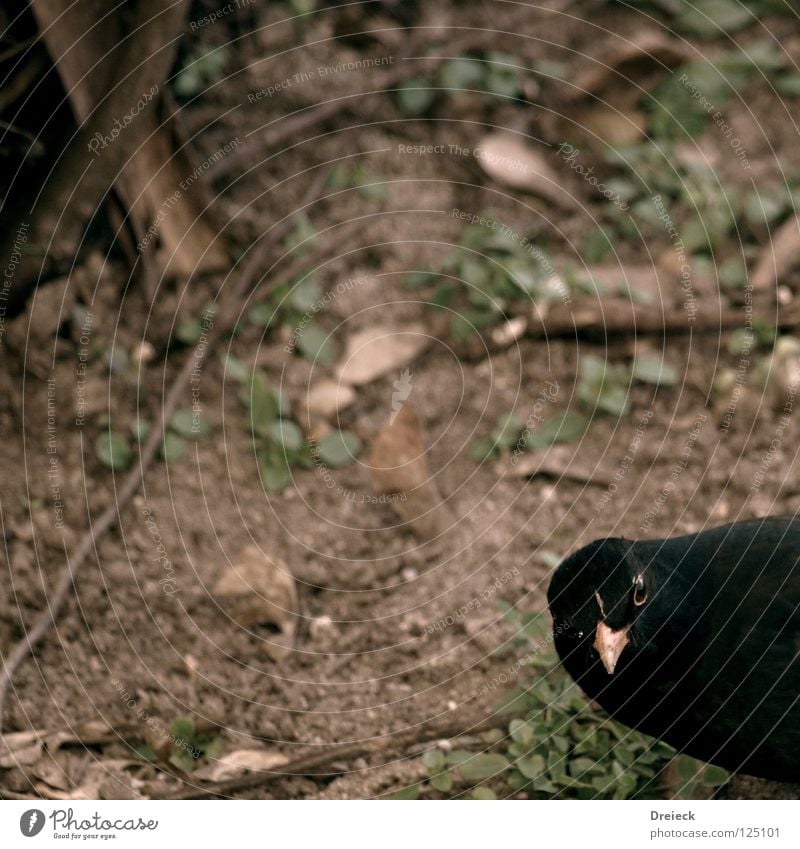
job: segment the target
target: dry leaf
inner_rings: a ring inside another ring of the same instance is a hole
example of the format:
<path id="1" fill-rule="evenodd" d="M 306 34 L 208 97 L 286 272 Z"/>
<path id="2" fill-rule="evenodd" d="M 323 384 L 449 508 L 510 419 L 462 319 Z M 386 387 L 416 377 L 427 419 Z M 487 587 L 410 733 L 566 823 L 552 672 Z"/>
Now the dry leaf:
<path id="1" fill-rule="evenodd" d="M 625 107 L 617 108 L 605 103 L 597 103 L 581 111 L 581 124 L 591 142 L 595 144 L 618 146 L 634 144 L 638 142 L 646 135 L 647 125 L 647 117 L 642 111 Z"/>
<path id="2" fill-rule="evenodd" d="M 589 462 L 581 462 L 577 460 L 574 446 L 562 445 L 522 455 L 510 466 L 503 466 L 500 471 L 507 476 L 516 477 L 533 477 L 540 475 L 579 482 L 607 486 L 614 480 L 611 472 Z"/>
<path id="3" fill-rule="evenodd" d="M 432 539 L 447 528 L 447 513 L 434 479 L 431 475 L 426 458 L 426 445 L 421 424 L 417 415 L 410 404 L 406 404 L 380 432 L 373 443 L 369 458 L 373 487 L 378 494 L 386 497 L 393 510 L 423 539 Z"/>
<path id="4" fill-rule="evenodd" d="M 249 771 L 261 772 L 274 771 L 290 761 L 285 755 L 262 748 L 248 748 L 236 750 L 226 754 L 217 760 L 194 771 L 193 777 L 201 780 L 216 781 L 225 780 Z"/>
<path id="5" fill-rule="evenodd" d="M 770 243 L 762 250 L 755 268 L 750 277 L 750 284 L 754 290 L 767 290 L 775 287 L 784 275 L 800 262 L 800 214 L 788 220 L 778 228 Z"/>
<path id="6" fill-rule="evenodd" d="M 476 151 L 476 156 L 482 168 L 488 175 L 501 184 L 514 188 L 529 191 L 562 207 L 573 208 L 568 195 L 560 188 L 563 182 L 545 159 L 542 153 L 529 147 L 522 138 L 508 133 L 495 133 L 484 137 Z"/>
<path id="7" fill-rule="evenodd" d="M 371 327 L 354 334 L 348 339 L 345 354 L 337 369 L 337 375 L 342 382 L 356 386 L 366 384 L 385 374 L 398 370 L 408 365 L 428 347 L 432 339 L 423 326 L 417 323 L 398 327 L 378 326 Z"/>
<path id="8" fill-rule="evenodd" d="M 346 383 L 329 379 L 323 379 L 312 385 L 309 389 L 304 399 L 305 407 L 310 417 L 318 416 L 322 418 L 335 420 L 339 414 L 353 404 L 357 396 L 351 386 Z"/>
<path id="9" fill-rule="evenodd" d="M 214 586 L 213 593 L 223 608 L 242 628 L 250 630 L 259 625 L 273 625 L 280 633 L 264 641 L 264 650 L 274 659 L 279 659 L 287 653 L 294 637 L 298 607 L 298 601 L 294 578 L 284 563 L 268 556 L 256 546 L 248 545 L 240 553 L 235 563 L 228 566 Z"/>
<path id="10" fill-rule="evenodd" d="M 572 88 L 566 88 L 565 99 L 575 101 L 592 94 L 596 95 L 607 86 L 613 84 L 626 91 L 633 89 L 638 99 L 641 94 L 632 83 L 641 85 L 646 73 L 651 70 L 659 73 L 659 78 L 668 70 L 691 58 L 689 49 L 677 39 L 664 35 L 660 30 L 645 28 L 626 38 L 619 37 L 610 42 L 603 42 L 605 52 L 598 57 L 587 57 L 587 65 L 574 76 Z"/>

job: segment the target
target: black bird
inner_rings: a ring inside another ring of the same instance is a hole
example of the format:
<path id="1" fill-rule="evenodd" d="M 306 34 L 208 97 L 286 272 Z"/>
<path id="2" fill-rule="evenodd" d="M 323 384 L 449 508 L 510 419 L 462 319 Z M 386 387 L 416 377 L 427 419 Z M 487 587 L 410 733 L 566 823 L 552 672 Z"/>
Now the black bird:
<path id="1" fill-rule="evenodd" d="M 800 781 L 800 519 L 776 517 L 739 522 L 688 536 L 662 540 L 636 541 L 614 538 L 596 540 L 578 551 L 557 567 L 547 594 L 554 625 L 554 643 L 564 666 L 583 690 L 617 720 L 666 741 L 679 750 L 732 771 L 783 781 Z"/>

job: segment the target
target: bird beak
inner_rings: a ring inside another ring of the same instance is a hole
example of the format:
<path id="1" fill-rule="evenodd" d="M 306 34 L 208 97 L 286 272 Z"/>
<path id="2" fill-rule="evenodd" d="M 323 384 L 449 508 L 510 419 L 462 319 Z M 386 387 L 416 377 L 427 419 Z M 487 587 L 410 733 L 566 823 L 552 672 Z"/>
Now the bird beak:
<path id="1" fill-rule="evenodd" d="M 598 653 L 601 661 L 609 675 L 613 674 L 620 656 L 629 641 L 627 627 L 617 630 L 612 629 L 602 621 L 598 621 L 596 636 L 593 646 Z"/>

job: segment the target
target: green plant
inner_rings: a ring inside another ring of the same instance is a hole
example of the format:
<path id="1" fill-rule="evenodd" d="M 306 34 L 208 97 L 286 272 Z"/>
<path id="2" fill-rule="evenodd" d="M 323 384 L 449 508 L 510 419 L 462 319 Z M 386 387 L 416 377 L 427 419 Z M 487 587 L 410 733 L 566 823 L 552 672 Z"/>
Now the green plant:
<path id="1" fill-rule="evenodd" d="M 190 773 L 195 770 L 199 763 L 218 759 L 223 752 L 224 742 L 217 733 L 199 731 L 192 717 L 179 717 L 170 724 L 165 751 L 161 754 L 161 758 L 184 773 Z M 136 755 L 141 759 L 156 763 L 159 759 L 159 756 L 147 743 L 136 748 Z"/>
<path id="2" fill-rule="evenodd" d="M 506 319 L 517 308 L 523 312 L 533 301 L 543 302 L 561 299 L 567 294 L 565 284 L 559 280 L 545 251 L 528 238 L 515 232 L 495 219 L 488 212 L 473 217 L 475 221 L 464 228 L 458 245 L 435 270 L 410 272 L 405 278 L 407 288 L 428 290 L 427 300 L 434 309 L 445 309 L 450 315 L 450 332 L 456 342 L 466 343 L 482 331 Z"/>
<path id="3" fill-rule="evenodd" d="M 489 438 L 477 440 L 471 447 L 470 454 L 473 459 L 483 461 L 508 451 L 517 443 L 524 424 L 520 418 L 513 413 L 500 417 Z"/>
<path id="4" fill-rule="evenodd" d="M 523 669 L 517 688 L 504 699 L 499 711 L 524 711 L 526 715 L 509 720 L 506 733 L 490 732 L 472 742 L 480 751 L 462 747 L 446 752 L 434 747 L 423 754 L 422 761 L 428 772 L 428 782 L 416 785 L 418 795 L 434 791 L 445 794 L 470 788 L 474 799 L 523 792 L 534 798 L 622 799 L 629 798 L 693 797 L 700 786 L 715 788 L 727 782 L 728 774 L 720 768 L 703 764 L 687 756 L 677 755 L 669 745 L 618 724 L 589 702 L 558 664 L 541 614 L 521 614 L 507 606 L 505 614 L 515 631 L 515 642 L 524 653 L 516 666 Z M 674 762 L 674 781 L 665 767 Z"/>

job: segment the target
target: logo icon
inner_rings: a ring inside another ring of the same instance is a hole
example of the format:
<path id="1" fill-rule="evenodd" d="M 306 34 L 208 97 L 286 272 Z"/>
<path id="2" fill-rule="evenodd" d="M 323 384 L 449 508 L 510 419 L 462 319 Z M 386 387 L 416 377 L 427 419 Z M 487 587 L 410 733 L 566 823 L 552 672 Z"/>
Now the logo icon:
<path id="1" fill-rule="evenodd" d="M 45 815 L 41 810 L 35 809 L 31 809 L 24 812 L 20 819 L 20 829 L 23 835 L 30 837 L 38 835 L 44 827 L 45 821 Z"/>
<path id="2" fill-rule="evenodd" d="M 399 379 L 393 382 L 394 393 L 392 393 L 391 404 L 392 413 L 390 419 L 390 424 L 393 423 L 399 413 L 410 396 L 412 388 L 412 379 L 409 369 L 404 369 L 400 374 Z"/>

